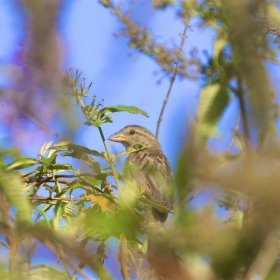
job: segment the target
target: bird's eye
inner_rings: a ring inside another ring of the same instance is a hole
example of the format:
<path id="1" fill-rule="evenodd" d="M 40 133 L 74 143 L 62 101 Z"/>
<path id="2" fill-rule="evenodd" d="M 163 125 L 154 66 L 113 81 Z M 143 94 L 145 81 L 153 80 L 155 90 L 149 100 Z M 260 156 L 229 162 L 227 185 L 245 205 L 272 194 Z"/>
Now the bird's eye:
<path id="1" fill-rule="evenodd" d="M 130 132 L 131 135 L 135 134 L 135 132 L 136 131 L 132 130 Z"/>

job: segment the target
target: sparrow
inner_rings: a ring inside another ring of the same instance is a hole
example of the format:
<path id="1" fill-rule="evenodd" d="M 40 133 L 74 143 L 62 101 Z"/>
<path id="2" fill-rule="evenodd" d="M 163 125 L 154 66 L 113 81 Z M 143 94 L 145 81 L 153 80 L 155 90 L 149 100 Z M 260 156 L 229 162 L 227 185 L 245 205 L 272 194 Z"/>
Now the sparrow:
<path id="1" fill-rule="evenodd" d="M 146 199 L 156 204 L 164 207 L 172 211 L 174 200 L 171 185 L 172 174 L 169 162 L 164 154 L 156 137 L 147 129 L 138 125 L 129 125 L 126 126 L 118 132 L 110 136 L 108 140 L 121 143 L 128 149 L 134 147 L 132 146 L 140 145 L 144 147 L 144 149 L 129 153 L 125 161 L 123 172 L 124 178 L 135 181 L 137 188 L 143 192 Z M 168 216 L 168 212 L 154 207 L 149 207 L 149 217 L 151 216 L 154 221 L 164 224 Z"/>

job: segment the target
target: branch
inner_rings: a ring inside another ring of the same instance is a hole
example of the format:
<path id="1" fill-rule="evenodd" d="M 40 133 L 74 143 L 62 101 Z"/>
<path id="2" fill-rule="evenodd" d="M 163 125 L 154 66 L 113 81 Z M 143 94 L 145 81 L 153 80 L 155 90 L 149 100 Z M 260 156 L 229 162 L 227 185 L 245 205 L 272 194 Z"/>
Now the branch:
<path id="1" fill-rule="evenodd" d="M 239 75 L 238 74 L 237 80 L 238 84 L 237 95 L 239 100 L 239 104 L 241 113 L 242 123 L 244 135 L 245 148 L 248 153 L 251 149 L 250 139 L 250 135 L 249 124 L 246 109 L 245 100 L 244 96 L 243 83 L 242 77 Z"/>
<path id="2" fill-rule="evenodd" d="M 21 113 L 31 122 L 40 129 L 48 133 L 53 135 L 59 139 L 63 141 L 71 141 L 68 138 L 62 135 L 49 127 L 38 120 L 29 113 L 25 112 Z"/>
<path id="3" fill-rule="evenodd" d="M 266 278 L 277 259 L 278 254 L 277 245 L 278 241 L 278 237 L 276 233 L 272 232 L 266 238 L 262 247 L 258 253 L 258 254 L 251 266 L 245 277 L 245 280 L 255 279 L 255 277 L 261 279 L 266 279 Z"/>
<path id="4" fill-rule="evenodd" d="M 35 196 L 29 196 L 26 198 L 33 200 L 39 200 L 56 201 L 80 201 L 89 200 L 91 199 L 83 197 L 75 198 L 59 197 L 51 197 Z"/>
<path id="5" fill-rule="evenodd" d="M 249 124 L 246 109 L 243 86 L 243 80 L 239 73 L 237 79 L 238 87 L 237 92 L 237 96 L 238 96 L 241 114 L 242 123 L 244 136 L 245 149 L 245 153 L 247 160 L 248 161 L 246 166 L 248 177 L 252 176 L 251 167 L 250 157 L 249 153 L 251 149 L 250 136 Z M 249 182 L 247 182 L 247 207 L 244 218 L 245 223 L 248 227 L 250 225 L 252 221 L 253 209 L 253 201 L 251 193 L 251 188 Z"/>
<path id="6" fill-rule="evenodd" d="M 85 186 L 82 186 L 81 188 L 86 190 L 90 189 L 91 190 L 93 189 L 99 192 L 103 193 L 103 191 L 97 187 L 91 184 L 82 178 L 84 176 L 92 176 L 92 174 L 84 173 L 86 174 L 72 175 L 59 175 L 49 176 L 42 178 L 38 178 L 34 177 L 30 178 L 31 177 L 22 178 L 22 181 L 25 183 L 31 183 L 35 182 L 37 183 L 33 186 L 36 187 L 37 187 L 44 183 L 49 182 L 53 183 L 57 182 L 65 184 L 68 184 L 72 182 L 71 180 L 59 179 L 62 178 L 78 178 L 89 184 L 89 187 Z"/>
<path id="7" fill-rule="evenodd" d="M 75 264 L 73 261 L 64 254 L 63 250 L 60 249 L 60 250 L 52 244 L 45 242 L 44 245 L 48 248 L 63 260 L 66 264 L 70 266 L 79 274 L 85 278 L 83 279 L 89 280 L 93 279 L 92 278 Z"/>
<path id="8" fill-rule="evenodd" d="M 158 119 L 156 131 L 156 138 L 158 138 L 159 134 L 160 127 L 163 117 L 164 112 L 172 90 L 174 82 L 178 73 L 178 69 L 180 61 L 180 55 L 182 52 L 184 44 L 186 40 L 186 35 L 189 25 L 190 15 L 187 20 L 185 22 L 185 26 L 184 31 L 182 35 L 181 45 L 180 46 L 180 50 L 177 57 L 176 66 L 173 75 L 170 80 L 170 84 L 165 98 L 163 102 L 162 108 Z"/>
<path id="9" fill-rule="evenodd" d="M 44 183 L 49 182 L 54 182 L 58 181 L 59 183 L 68 184 L 72 182 L 71 180 L 59 179 L 57 178 L 60 178 L 56 176 L 62 176 L 60 175 L 56 175 L 52 177 L 50 176 L 43 178 L 34 178 L 32 182 L 32 179 L 31 182 L 29 177 L 23 178 L 22 179 L 23 182 L 26 183 L 31 183 L 35 182 L 37 183 L 33 186 L 37 187 Z M 72 176 L 68 178 L 73 178 L 78 176 L 75 176 L 69 175 Z"/>
<path id="10" fill-rule="evenodd" d="M 186 204 L 190 203 L 204 188 L 206 186 L 203 186 L 199 187 L 193 195 L 187 200 Z"/>
<path id="11" fill-rule="evenodd" d="M 115 167 L 114 160 L 112 159 L 110 151 L 105 138 L 103 132 L 102 128 L 100 127 L 98 127 L 103 143 L 105 148 L 108 159 L 109 164 L 113 173 L 114 178 L 116 183 L 116 187 L 118 191 L 121 200 L 122 197 L 120 184 L 118 178 L 117 172 Z"/>
<path id="12" fill-rule="evenodd" d="M 228 145 L 226 149 L 226 152 L 230 152 L 229 151 L 232 146 L 234 142 L 234 136 L 238 130 L 239 129 L 239 125 L 241 116 L 241 113 L 239 109 L 238 115 L 234 129 L 232 133 L 232 136 Z"/>

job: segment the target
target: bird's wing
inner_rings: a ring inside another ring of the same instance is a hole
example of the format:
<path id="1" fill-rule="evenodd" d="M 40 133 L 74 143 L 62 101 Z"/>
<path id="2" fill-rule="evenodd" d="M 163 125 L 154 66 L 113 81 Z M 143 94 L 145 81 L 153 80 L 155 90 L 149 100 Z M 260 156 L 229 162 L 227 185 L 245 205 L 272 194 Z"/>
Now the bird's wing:
<path id="1" fill-rule="evenodd" d="M 131 154 L 128 158 L 126 164 L 126 170 L 129 165 L 130 177 L 134 178 L 137 183 L 138 187 L 145 189 L 145 195 L 147 199 L 153 202 L 169 209 L 172 209 L 173 201 L 173 196 L 170 190 L 171 172 L 170 166 L 166 158 L 160 150 L 156 149 L 149 149 L 139 153 Z M 164 213 L 164 211 L 158 210 L 160 212 Z"/>

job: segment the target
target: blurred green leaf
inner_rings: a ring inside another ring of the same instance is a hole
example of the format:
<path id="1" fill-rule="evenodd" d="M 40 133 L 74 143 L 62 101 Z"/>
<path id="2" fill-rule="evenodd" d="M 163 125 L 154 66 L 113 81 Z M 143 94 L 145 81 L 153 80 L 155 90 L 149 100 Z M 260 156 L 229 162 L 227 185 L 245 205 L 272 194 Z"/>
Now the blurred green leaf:
<path id="1" fill-rule="evenodd" d="M 45 156 L 41 155 L 41 162 L 45 165 L 47 166 L 51 164 L 55 164 L 56 163 L 56 159 L 57 155 L 55 154 L 53 154 L 49 157 L 43 157 Z"/>
<path id="2" fill-rule="evenodd" d="M 1 156 L 0 159 L 0 168 L 4 168 L 5 167 L 5 163 L 3 158 Z"/>
<path id="3" fill-rule="evenodd" d="M 201 130 L 202 130 L 202 134 L 208 137 L 214 130 L 217 123 L 222 116 L 222 114 L 226 108 L 229 101 L 229 92 L 227 87 L 223 86 L 218 83 L 214 83 L 203 88 L 200 94 L 199 103 L 197 111 L 197 120 Z"/>
<path id="4" fill-rule="evenodd" d="M 217 38 L 215 41 L 214 46 L 214 50 L 213 59 L 214 61 L 218 66 L 219 62 L 218 64 L 219 57 L 221 53 L 225 47 L 228 43 L 228 41 L 223 38 Z"/>
<path id="5" fill-rule="evenodd" d="M 16 170 L 25 168 L 36 165 L 40 162 L 39 161 L 35 159 L 31 158 L 24 158 L 16 160 L 11 163 L 7 165 L 6 170 Z"/>
<path id="6" fill-rule="evenodd" d="M 30 278 L 30 279 L 35 280 L 42 280 L 40 279 L 49 280 L 69 280 L 69 276 L 66 272 L 62 272 L 58 270 L 51 266 L 44 264 L 38 264 L 40 265 L 35 265 L 31 267 L 31 271 L 29 272 Z"/>
<path id="7" fill-rule="evenodd" d="M 23 185 L 19 176 L 19 175 L 14 172 L 5 170 L 0 170 L 0 187 L 4 192 L 8 200 L 17 211 L 17 216 L 19 220 L 19 221 L 23 221 L 27 222 L 30 221 L 31 217 L 31 206 L 24 194 L 23 187 Z"/>
<path id="8" fill-rule="evenodd" d="M 128 255 L 127 240 L 126 238 L 122 233 L 119 240 L 119 252 L 118 256 L 121 266 L 121 272 L 123 276 L 124 280 L 127 280 L 131 279 L 130 274 L 129 259 Z"/>

